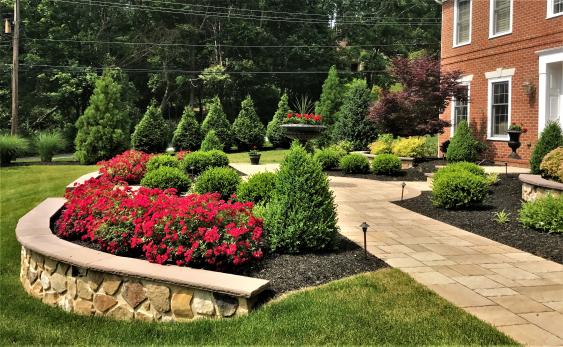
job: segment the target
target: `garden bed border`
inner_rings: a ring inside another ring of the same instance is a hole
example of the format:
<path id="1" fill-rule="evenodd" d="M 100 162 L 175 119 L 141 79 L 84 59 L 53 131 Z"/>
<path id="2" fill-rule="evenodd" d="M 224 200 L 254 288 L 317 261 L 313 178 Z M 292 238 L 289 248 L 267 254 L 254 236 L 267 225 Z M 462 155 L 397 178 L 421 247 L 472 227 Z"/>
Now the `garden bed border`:
<path id="1" fill-rule="evenodd" d="M 563 194 L 563 184 L 555 181 L 545 179 L 539 175 L 521 174 L 518 179 L 522 182 L 522 199 L 525 201 L 533 201 L 548 194 L 552 194 L 556 196 Z"/>

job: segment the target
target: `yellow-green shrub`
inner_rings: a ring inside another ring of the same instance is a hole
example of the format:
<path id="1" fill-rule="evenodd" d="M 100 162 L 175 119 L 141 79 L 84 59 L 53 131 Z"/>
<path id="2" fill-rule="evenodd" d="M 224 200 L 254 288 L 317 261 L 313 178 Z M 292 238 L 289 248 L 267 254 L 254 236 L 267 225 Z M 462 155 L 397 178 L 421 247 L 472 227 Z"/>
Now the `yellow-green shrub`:
<path id="1" fill-rule="evenodd" d="M 544 158 L 540 166 L 540 170 L 544 176 L 563 182 L 563 147 L 558 147 L 547 154 Z"/>
<path id="2" fill-rule="evenodd" d="M 377 155 L 384 154 L 391 154 L 392 152 L 393 140 L 394 142 L 393 136 L 390 134 L 383 134 L 379 135 L 377 140 L 368 146 L 370 149 L 371 154 Z"/>
<path id="3" fill-rule="evenodd" d="M 406 157 L 421 158 L 425 156 L 426 140 L 424 137 L 410 137 L 408 138 L 401 138 L 397 140 L 393 143 L 392 149 L 392 153 L 397 156 L 402 157 Z"/>

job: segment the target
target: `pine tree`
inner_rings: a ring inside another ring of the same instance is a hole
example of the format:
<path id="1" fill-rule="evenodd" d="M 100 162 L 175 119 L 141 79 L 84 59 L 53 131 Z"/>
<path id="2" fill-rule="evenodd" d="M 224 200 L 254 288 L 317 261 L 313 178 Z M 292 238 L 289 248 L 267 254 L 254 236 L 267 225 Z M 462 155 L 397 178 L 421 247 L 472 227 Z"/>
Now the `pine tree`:
<path id="1" fill-rule="evenodd" d="M 160 153 L 164 151 L 168 145 L 167 130 L 167 124 L 162 115 L 161 110 L 157 107 L 153 101 L 148 107 L 147 110 L 142 118 L 135 128 L 135 130 L 132 136 L 132 144 L 135 149 L 149 153 Z"/>
<path id="2" fill-rule="evenodd" d="M 326 249 L 332 245 L 337 232 L 337 218 L 334 197 L 330 189 L 327 176 L 323 173 L 320 163 L 313 159 L 296 140 L 292 145 L 290 151 L 281 164 L 276 181 L 276 185 L 271 202 L 267 206 L 265 213 L 265 227 L 269 234 L 271 249 L 276 252 L 296 253 Z"/>
<path id="3" fill-rule="evenodd" d="M 334 135 L 337 141 L 342 141 L 344 140 L 349 141 L 353 144 L 354 150 L 365 150 L 370 143 L 377 138 L 376 130 L 373 122 L 367 117 L 372 95 L 365 80 L 356 79 L 348 85 L 343 104 L 338 114 L 334 130 Z"/>
<path id="4" fill-rule="evenodd" d="M 195 151 L 200 147 L 202 139 L 201 128 L 195 117 L 195 115 L 191 106 L 186 106 L 183 113 L 180 121 L 174 133 L 172 142 L 174 147 L 178 151 L 186 150 Z"/>
<path id="5" fill-rule="evenodd" d="M 272 120 L 268 124 L 267 128 L 266 135 L 269 141 L 274 147 L 278 147 L 287 148 L 290 146 L 290 139 L 286 137 L 282 128 L 281 127 L 284 119 L 290 111 L 289 107 L 288 96 L 285 92 L 280 99 L 277 110 Z"/>
<path id="6" fill-rule="evenodd" d="M 208 132 L 213 129 L 216 133 L 219 138 L 224 145 L 226 149 L 230 148 L 232 144 L 231 126 L 224 111 L 222 107 L 221 102 L 217 95 L 208 106 L 208 111 L 207 115 L 202 124 L 202 135 L 206 136 Z"/>
<path id="7" fill-rule="evenodd" d="M 254 104 L 251 97 L 247 96 L 242 102 L 240 111 L 232 126 L 232 132 L 235 142 L 239 149 L 248 149 L 253 146 L 262 147 L 265 135 L 265 130 L 254 108 Z"/>
<path id="8" fill-rule="evenodd" d="M 531 157 L 530 162 L 531 172 L 534 174 L 540 174 L 541 172 L 540 166 L 543 159 L 546 155 L 554 149 L 560 146 L 563 146 L 563 139 L 562 130 L 560 126 L 555 122 L 550 122 L 545 128 L 541 134 L 539 139 L 535 146 L 534 150 Z"/>
<path id="9" fill-rule="evenodd" d="M 112 79 L 111 71 L 106 70 L 101 77 L 97 79 L 94 91 L 90 99 L 89 105 L 82 116 L 76 121 L 77 133 L 75 140 L 76 158 L 83 164 L 93 164 L 101 160 L 108 159 L 125 150 L 129 147 L 130 133 L 130 127 L 129 116 L 126 111 L 127 106 L 122 99 L 122 87 Z"/>

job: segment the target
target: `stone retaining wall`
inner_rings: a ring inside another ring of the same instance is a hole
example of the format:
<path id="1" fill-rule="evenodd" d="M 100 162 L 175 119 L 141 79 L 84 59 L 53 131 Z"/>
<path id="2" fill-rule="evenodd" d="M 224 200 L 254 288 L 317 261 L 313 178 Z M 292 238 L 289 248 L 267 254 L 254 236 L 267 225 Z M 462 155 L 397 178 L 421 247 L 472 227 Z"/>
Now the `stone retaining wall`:
<path id="1" fill-rule="evenodd" d="M 563 194 L 563 184 L 558 182 L 547 180 L 538 175 L 533 175 L 523 174 L 519 176 L 519 179 L 522 183 L 522 199 L 525 201 L 533 201 L 537 199 L 545 196 L 549 194 L 556 196 Z"/>

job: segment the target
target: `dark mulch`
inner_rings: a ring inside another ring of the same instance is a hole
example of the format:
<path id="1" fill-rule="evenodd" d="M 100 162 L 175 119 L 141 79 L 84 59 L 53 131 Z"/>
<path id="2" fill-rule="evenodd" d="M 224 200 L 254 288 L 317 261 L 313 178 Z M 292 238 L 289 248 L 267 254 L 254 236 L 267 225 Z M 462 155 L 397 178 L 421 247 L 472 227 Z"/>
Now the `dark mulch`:
<path id="1" fill-rule="evenodd" d="M 407 170 L 402 170 L 400 174 L 396 176 L 389 176 L 369 174 L 345 174 L 341 171 L 327 171 L 328 176 L 345 177 L 358 178 L 382 181 L 426 181 L 425 173 L 431 173 L 436 171 L 436 165 L 444 165 L 447 163 L 443 160 L 438 159 L 436 160 L 418 161 L 414 167 Z"/>
<path id="2" fill-rule="evenodd" d="M 410 210 L 496 241 L 550 260 L 563 264 L 563 234 L 550 234 L 527 228 L 518 222 L 518 212 L 521 206 L 521 183 L 518 179 L 518 175 L 502 175 L 499 183 L 493 187 L 489 198 L 482 207 L 466 210 L 448 210 L 437 208 L 432 205 L 430 192 L 424 192 L 419 197 L 395 203 L 400 206 Z M 510 222 L 503 224 L 496 223 L 493 213 L 503 210 L 510 213 Z"/>

